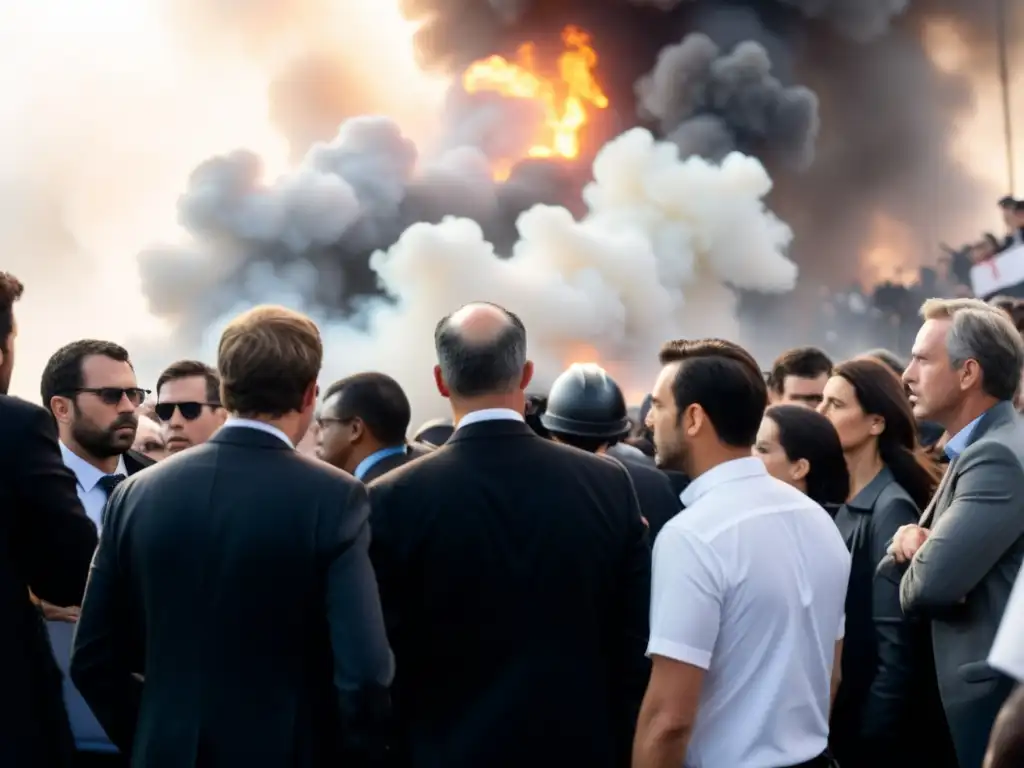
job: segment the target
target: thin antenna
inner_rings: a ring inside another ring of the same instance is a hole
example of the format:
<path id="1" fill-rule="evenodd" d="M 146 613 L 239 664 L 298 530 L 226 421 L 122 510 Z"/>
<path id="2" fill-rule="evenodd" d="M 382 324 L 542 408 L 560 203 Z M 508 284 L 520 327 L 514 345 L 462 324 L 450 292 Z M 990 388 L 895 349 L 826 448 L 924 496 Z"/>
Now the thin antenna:
<path id="1" fill-rule="evenodd" d="M 1008 194 L 1015 195 L 1016 191 L 1015 176 L 1015 155 L 1014 151 L 1009 68 L 1007 17 L 1006 0 L 995 0 L 996 6 L 996 28 L 998 44 L 999 70 L 1001 89 L 1004 124 L 1004 137 L 1006 154 L 1007 174 L 1009 185 Z"/>

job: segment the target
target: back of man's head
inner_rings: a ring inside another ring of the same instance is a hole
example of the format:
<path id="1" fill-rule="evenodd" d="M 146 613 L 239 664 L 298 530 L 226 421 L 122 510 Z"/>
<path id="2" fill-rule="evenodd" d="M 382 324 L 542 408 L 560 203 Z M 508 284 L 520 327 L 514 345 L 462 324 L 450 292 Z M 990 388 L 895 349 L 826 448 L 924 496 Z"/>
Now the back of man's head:
<path id="1" fill-rule="evenodd" d="M 319 330 L 313 321 L 300 313 L 279 306 L 258 306 L 235 318 L 225 329 L 219 342 L 217 368 L 221 376 L 221 402 L 228 411 L 243 417 L 278 418 L 294 412 L 312 412 L 315 402 L 315 384 L 322 365 L 323 349 Z"/>
<path id="2" fill-rule="evenodd" d="M 9 273 L 0 271 L 0 394 L 7 394 L 13 370 L 14 354 L 14 324 L 13 305 L 23 294 L 23 285 L 19 280 Z"/>
<path id="3" fill-rule="evenodd" d="M 526 356 L 526 330 L 521 320 L 513 313 L 497 305 L 480 302 L 466 305 L 441 320 L 436 327 L 434 336 L 438 363 L 435 372 L 438 388 L 443 396 L 456 400 L 475 400 L 516 395 L 522 397 L 533 369 Z"/>
<path id="4" fill-rule="evenodd" d="M 400 384 L 390 376 L 379 372 L 362 372 L 342 379 L 330 386 L 323 396 L 324 406 L 330 408 L 332 416 L 341 420 L 358 419 L 362 421 L 366 429 L 377 442 L 385 446 L 404 445 L 411 418 L 410 402 Z"/>

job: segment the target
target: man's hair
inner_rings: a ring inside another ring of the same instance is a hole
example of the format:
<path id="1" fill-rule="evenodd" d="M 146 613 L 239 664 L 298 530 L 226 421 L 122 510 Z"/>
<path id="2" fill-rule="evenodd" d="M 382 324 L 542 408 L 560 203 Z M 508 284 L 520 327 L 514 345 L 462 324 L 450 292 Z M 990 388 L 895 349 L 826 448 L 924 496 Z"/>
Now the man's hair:
<path id="1" fill-rule="evenodd" d="M 461 397 L 468 398 L 513 391 L 519 383 L 527 360 L 525 328 L 518 315 L 492 303 L 508 317 L 509 325 L 494 337 L 483 342 L 467 341 L 450 322 L 452 315 L 447 315 L 437 324 L 434 335 L 436 352 L 442 375 L 451 393 Z"/>
<path id="2" fill-rule="evenodd" d="M 302 409 L 304 393 L 317 380 L 322 364 L 323 348 L 319 330 L 313 321 L 304 315 L 282 307 L 265 305 L 256 307 L 236 317 L 225 329 L 219 342 L 217 367 L 221 377 L 221 402 L 226 409 L 243 417 L 264 416 L 274 418 Z"/>
<path id="3" fill-rule="evenodd" d="M 411 408 L 408 398 L 399 383 L 391 377 L 379 372 L 363 372 L 345 378 L 331 385 L 323 396 L 324 402 L 338 394 L 338 399 L 333 412 L 337 418 L 346 420 L 356 417 L 362 420 L 369 432 L 380 442 L 389 446 L 404 444 L 411 419 Z"/>
<path id="4" fill-rule="evenodd" d="M 699 404 L 707 414 L 721 442 L 732 447 L 748 447 L 754 444 L 767 402 L 767 386 L 755 359 L 743 348 L 729 341 L 719 339 L 681 340 L 667 342 L 660 350 L 659 359 L 662 365 L 681 363 L 671 385 L 679 419 L 687 406 Z"/>
<path id="5" fill-rule="evenodd" d="M 922 305 L 920 313 L 925 320 L 949 320 L 951 325 L 946 338 L 946 347 L 953 369 L 960 369 L 968 359 L 975 359 L 983 371 L 982 389 L 986 393 L 1000 400 L 1012 400 L 1021 381 L 1021 372 L 1024 367 L 1024 344 L 1019 333 L 1005 312 L 976 299 L 929 299 Z"/>
<path id="6" fill-rule="evenodd" d="M 9 273 L 0 271 L 0 351 L 6 350 L 6 344 L 13 330 L 14 321 L 13 316 L 13 304 L 22 297 L 24 285 L 15 277 Z"/>
<path id="7" fill-rule="evenodd" d="M 834 364 L 824 351 L 811 345 L 792 349 L 785 352 L 775 360 L 768 376 L 768 387 L 777 394 L 782 394 L 786 376 L 795 376 L 801 378 L 813 379 L 823 375 L 830 375 Z"/>
<path id="8" fill-rule="evenodd" d="M 85 339 L 72 342 L 62 347 L 49 358 L 42 375 L 40 389 L 43 406 L 50 410 L 50 401 L 55 396 L 73 397 L 84 385 L 83 362 L 89 356 L 103 356 L 119 362 L 131 364 L 129 355 L 126 349 L 112 342 L 92 339 Z"/>
<path id="9" fill-rule="evenodd" d="M 160 375 L 156 384 L 156 389 L 158 396 L 163 385 L 170 382 L 193 377 L 204 377 L 206 392 L 205 396 L 207 404 L 220 404 L 220 378 L 216 370 L 200 361 L 194 360 L 182 360 L 171 364 Z"/>
<path id="10" fill-rule="evenodd" d="M 906 363 L 895 353 L 890 350 L 883 348 L 876 348 L 863 353 L 860 357 L 868 357 L 877 360 L 885 365 L 899 378 L 903 377 L 906 367 Z"/>

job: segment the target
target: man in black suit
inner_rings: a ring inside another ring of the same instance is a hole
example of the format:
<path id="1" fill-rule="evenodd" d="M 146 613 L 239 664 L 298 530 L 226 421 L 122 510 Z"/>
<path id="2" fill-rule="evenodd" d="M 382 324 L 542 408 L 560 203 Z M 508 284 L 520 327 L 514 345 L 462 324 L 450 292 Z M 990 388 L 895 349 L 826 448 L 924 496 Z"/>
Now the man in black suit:
<path id="1" fill-rule="evenodd" d="M 138 427 L 138 409 L 149 392 L 139 387 L 127 350 L 113 342 L 85 339 L 69 343 L 50 356 L 41 379 L 41 397 L 57 423 L 60 450 L 65 464 L 75 475 L 77 494 L 88 516 L 102 532 L 104 510 L 111 491 L 124 478 L 154 463 L 151 459 L 131 450 Z M 77 605 L 64 607 L 44 602 L 40 605 L 48 621 L 47 628 L 54 654 L 64 675 L 64 700 L 78 752 L 78 763 L 84 766 L 121 766 L 126 764 L 67 676 L 74 628 L 80 611 Z"/>
<path id="2" fill-rule="evenodd" d="M 44 409 L 7 395 L 13 370 L 16 329 L 12 305 L 24 292 L 21 283 L 10 274 L 0 272 L 0 483 L 0 615 L 4 626 L 0 633 L 0 765 L 63 768 L 71 763 L 74 747 L 61 696 L 61 675 L 52 655 L 38 608 L 33 604 L 29 592 L 58 605 L 79 604 L 98 535 L 76 496 L 74 478 L 62 463 L 52 419 Z"/>
<path id="3" fill-rule="evenodd" d="M 427 447 L 407 443 L 406 436 L 411 418 L 411 408 L 407 397 L 398 382 L 380 372 L 364 372 L 347 377 L 330 386 L 324 396 L 317 422 L 317 454 L 321 459 L 367 483 L 427 453 Z"/>
<path id="4" fill-rule="evenodd" d="M 546 409 L 540 416 L 541 422 L 554 440 L 594 454 L 609 456 L 609 448 L 628 435 L 630 427 L 624 395 L 616 382 L 600 367 L 590 364 L 574 364 L 556 379 L 548 396 Z M 681 503 L 666 474 L 639 461 L 624 458 L 619 460 L 630 474 L 642 513 L 650 528 L 650 539 L 652 543 L 661 529 L 681 508 Z"/>
<path id="5" fill-rule="evenodd" d="M 232 416 L 210 441 L 180 453 L 125 481 L 113 493 L 107 511 L 107 524 L 92 570 L 74 643 L 71 676 L 115 744 L 139 766 L 322 766 L 371 764 L 383 750 L 383 728 L 393 667 L 368 554 L 369 510 L 363 485 L 323 462 L 301 456 L 292 448 L 306 433 L 314 413 L 323 350 L 318 330 L 309 318 L 279 307 L 258 307 L 230 322 L 219 342 L 222 401 Z"/>
<path id="6" fill-rule="evenodd" d="M 469 304 L 440 322 L 434 334 L 439 363 L 434 370 L 438 390 L 450 401 L 458 430 L 442 447 L 370 484 L 373 528 L 371 551 L 398 671 L 394 689 L 395 706 L 407 752 L 403 765 L 478 768 L 587 766 L 593 768 L 625 766 L 648 668 L 644 655 L 649 598 L 650 548 L 631 481 L 621 464 L 540 438 L 524 423 L 525 391 L 534 369 L 526 357 L 526 332 L 519 318 L 494 304 Z"/>

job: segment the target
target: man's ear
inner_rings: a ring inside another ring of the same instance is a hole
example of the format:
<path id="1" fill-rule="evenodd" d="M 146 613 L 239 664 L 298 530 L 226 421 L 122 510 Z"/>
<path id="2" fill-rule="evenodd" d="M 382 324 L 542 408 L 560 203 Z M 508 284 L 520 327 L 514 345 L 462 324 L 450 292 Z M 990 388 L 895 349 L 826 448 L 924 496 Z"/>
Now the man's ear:
<path id="1" fill-rule="evenodd" d="M 53 396 L 48 404 L 49 409 L 52 414 L 58 423 L 69 423 L 72 416 L 72 407 L 70 399 L 62 396 Z"/>
<path id="2" fill-rule="evenodd" d="M 450 398 L 450 391 L 443 377 L 441 369 L 439 365 L 434 365 L 434 377 L 436 386 L 438 391 L 443 398 Z"/>
<path id="3" fill-rule="evenodd" d="M 533 377 L 534 373 L 534 366 L 533 362 L 528 360 L 525 364 L 523 370 L 519 389 L 525 391 Z"/>

